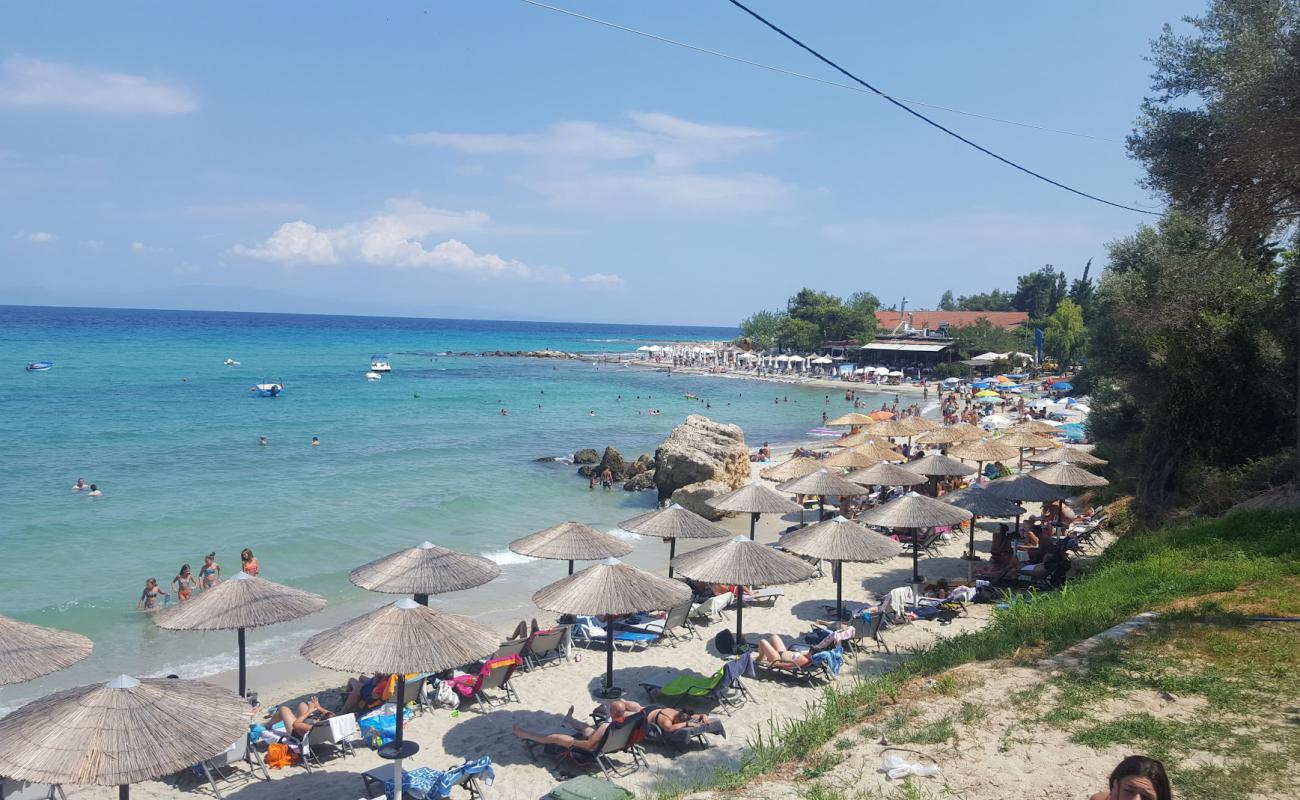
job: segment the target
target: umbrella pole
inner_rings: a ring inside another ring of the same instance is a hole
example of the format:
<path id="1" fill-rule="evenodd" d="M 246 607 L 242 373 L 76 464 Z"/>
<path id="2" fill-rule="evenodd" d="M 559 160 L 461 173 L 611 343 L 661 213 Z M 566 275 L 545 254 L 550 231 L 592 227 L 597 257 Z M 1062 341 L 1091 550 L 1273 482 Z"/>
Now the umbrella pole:
<path id="1" fill-rule="evenodd" d="M 605 683 L 605 696 L 608 697 L 614 696 L 613 674 L 614 642 L 614 619 L 612 615 L 606 621 L 606 638 L 607 660 L 607 667 Z"/>
<path id="2" fill-rule="evenodd" d="M 737 619 L 735 653 L 743 652 L 744 644 L 742 628 L 743 618 L 743 588 L 737 593 Z"/>
<path id="3" fill-rule="evenodd" d="M 919 559 L 918 552 L 918 547 L 921 529 L 913 529 L 913 546 L 912 550 L 913 570 L 913 576 L 912 583 L 921 583 L 922 579 L 918 572 Z"/>
<path id="4" fill-rule="evenodd" d="M 668 577 L 673 578 L 673 570 L 672 561 L 675 556 L 675 538 L 669 538 L 670 548 L 670 559 L 668 567 Z"/>
<path id="5" fill-rule="evenodd" d="M 415 602 L 419 604 L 427 607 L 429 602 L 429 594 L 415 594 L 413 598 Z"/>
<path id="6" fill-rule="evenodd" d="M 394 744 L 397 756 L 394 760 L 394 798 L 403 796 L 402 787 L 402 758 L 403 724 L 405 700 L 404 690 L 405 686 L 405 676 L 399 673 L 396 677 L 397 687 L 397 701 Z"/>
<path id="7" fill-rule="evenodd" d="M 755 534 L 756 524 L 760 515 L 756 512 L 751 512 L 750 538 L 751 542 L 755 540 Z"/>
<path id="8" fill-rule="evenodd" d="M 568 574 L 573 576 L 574 570 L 574 560 L 568 560 Z"/>
<path id="9" fill-rule="evenodd" d="M 121 784 L 118 788 L 118 794 L 119 800 L 129 800 L 129 784 Z"/>
<path id="10" fill-rule="evenodd" d="M 975 534 L 978 517 L 973 515 L 970 524 L 970 531 L 968 556 L 969 560 L 975 560 L 976 557 L 974 549 L 975 545 Z"/>
<path id="11" fill-rule="evenodd" d="M 245 629 L 241 627 L 237 631 L 238 650 L 239 662 L 238 689 L 238 693 L 240 697 L 246 697 L 246 664 L 245 653 L 246 649 L 245 634 Z"/>
<path id="12" fill-rule="evenodd" d="M 837 592 L 837 619 L 843 619 L 842 588 L 843 570 L 842 561 L 837 560 L 835 563 L 836 574 L 837 578 L 836 582 Z"/>

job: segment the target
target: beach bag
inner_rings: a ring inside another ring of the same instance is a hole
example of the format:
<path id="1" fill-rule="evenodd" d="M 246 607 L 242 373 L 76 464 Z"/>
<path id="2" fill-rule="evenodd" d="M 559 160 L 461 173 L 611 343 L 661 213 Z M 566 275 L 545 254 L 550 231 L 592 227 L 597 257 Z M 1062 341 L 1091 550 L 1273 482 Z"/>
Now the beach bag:
<path id="1" fill-rule="evenodd" d="M 396 705 L 390 703 L 363 716 L 358 722 L 359 727 L 364 740 L 376 747 L 394 741 L 396 737 Z M 409 720 L 413 714 L 409 708 L 403 708 L 404 719 Z"/>
<path id="2" fill-rule="evenodd" d="M 437 707 L 454 709 L 459 707 L 459 700 L 451 687 L 450 681 L 443 681 L 437 682 L 437 686 L 434 696 L 434 703 Z"/>
<path id="3" fill-rule="evenodd" d="M 300 761 L 298 754 L 292 751 L 287 744 L 278 742 L 269 745 L 264 761 L 267 767 L 274 768 L 291 767 L 297 765 Z"/>

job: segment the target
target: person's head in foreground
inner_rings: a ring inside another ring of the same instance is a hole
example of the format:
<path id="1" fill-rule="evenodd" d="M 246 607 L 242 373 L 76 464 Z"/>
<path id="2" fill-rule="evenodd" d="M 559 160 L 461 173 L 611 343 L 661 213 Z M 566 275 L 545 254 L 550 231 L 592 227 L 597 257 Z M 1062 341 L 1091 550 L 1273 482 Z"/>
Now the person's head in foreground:
<path id="1" fill-rule="evenodd" d="M 1108 791 L 1098 793 L 1092 796 L 1091 800 L 1172 800 L 1172 791 L 1164 766 L 1160 761 L 1141 755 L 1130 755 L 1121 761 L 1109 777 Z"/>

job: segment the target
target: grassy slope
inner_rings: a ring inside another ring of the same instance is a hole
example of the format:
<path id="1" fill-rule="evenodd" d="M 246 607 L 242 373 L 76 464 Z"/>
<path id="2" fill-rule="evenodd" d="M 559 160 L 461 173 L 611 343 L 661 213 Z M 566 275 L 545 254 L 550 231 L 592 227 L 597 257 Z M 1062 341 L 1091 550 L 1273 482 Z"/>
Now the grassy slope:
<path id="1" fill-rule="evenodd" d="M 658 792 L 660 797 L 672 797 L 694 789 L 726 789 L 748 785 L 759 775 L 800 758 L 832 739 L 841 729 L 879 711 L 912 678 L 935 675 L 967 662 L 1011 657 L 1028 651 L 1035 657 L 1055 653 L 1144 611 L 1189 598 L 1231 591 L 1249 582 L 1268 582 L 1300 574 L 1300 512 L 1241 512 L 1213 520 L 1181 524 L 1125 538 L 1110 546 L 1090 573 L 1058 592 L 1036 596 L 1031 602 L 1018 602 L 1000 613 L 986 629 L 937 643 L 886 674 L 838 690 L 829 688 L 820 703 L 808 706 L 804 718 L 772 727 L 750 741 L 750 750 L 739 768 L 723 771 L 694 786 L 663 786 Z"/>

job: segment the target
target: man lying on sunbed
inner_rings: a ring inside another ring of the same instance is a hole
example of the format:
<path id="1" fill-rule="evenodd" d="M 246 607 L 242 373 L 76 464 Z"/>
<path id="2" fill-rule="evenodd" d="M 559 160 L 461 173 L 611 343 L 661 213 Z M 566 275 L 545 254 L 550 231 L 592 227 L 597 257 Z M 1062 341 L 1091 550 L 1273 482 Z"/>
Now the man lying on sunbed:
<path id="1" fill-rule="evenodd" d="M 574 706 L 569 707 L 564 719 L 565 724 L 579 735 L 573 736 L 565 734 L 539 734 L 528 731 L 517 725 L 512 728 L 517 737 L 543 744 L 550 744 L 590 751 L 598 747 L 610 723 L 620 724 L 629 716 L 647 710 L 633 700 L 616 700 L 605 706 L 598 706 L 592 714 L 608 714 L 610 720 L 594 726 L 586 724 L 573 716 Z M 646 716 L 647 722 L 657 725 L 666 735 L 689 726 L 707 725 L 712 720 L 705 714 L 688 714 L 680 710 L 663 707 L 650 709 Z"/>

